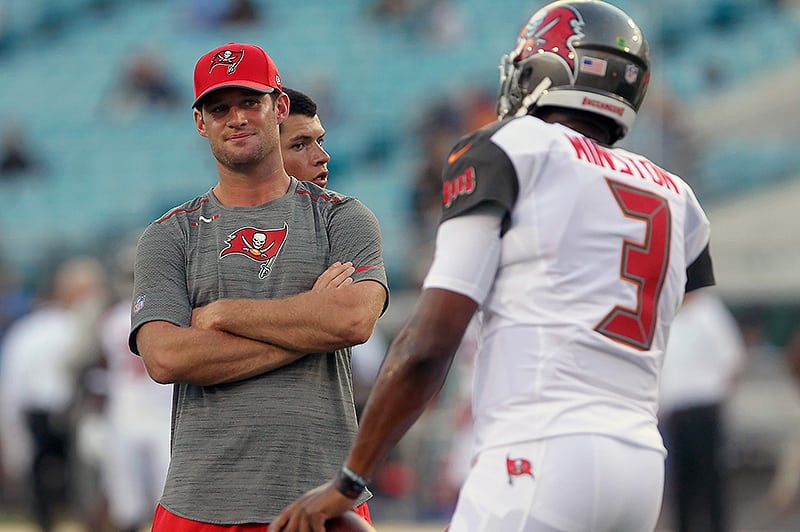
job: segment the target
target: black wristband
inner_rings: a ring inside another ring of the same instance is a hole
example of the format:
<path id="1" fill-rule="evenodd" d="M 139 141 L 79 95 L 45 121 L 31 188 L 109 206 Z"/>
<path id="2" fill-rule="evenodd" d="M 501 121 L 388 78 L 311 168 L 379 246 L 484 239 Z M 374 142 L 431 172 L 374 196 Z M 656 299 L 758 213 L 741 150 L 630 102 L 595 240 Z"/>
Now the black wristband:
<path id="1" fill-rule="evenodd" d="M 345 496 L 352 499 L 356 499 L 362 494 L 368 483 L 368 481 L 355 473 L 346 466 L 343 465 L 335 482 L 336 489 Z"/>

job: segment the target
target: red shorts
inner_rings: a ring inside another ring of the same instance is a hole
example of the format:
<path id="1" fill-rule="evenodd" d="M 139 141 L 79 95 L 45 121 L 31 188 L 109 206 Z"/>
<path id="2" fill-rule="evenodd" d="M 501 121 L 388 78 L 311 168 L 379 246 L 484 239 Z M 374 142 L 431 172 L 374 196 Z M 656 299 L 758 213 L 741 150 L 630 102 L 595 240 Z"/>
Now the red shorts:
<path id="1" fill-rule="evenodd" d="M 151 532 L 267 532 L 269 527 L 268 524 L 253 523 L 237 525 L 219 525 L 206 523 L 195 521 L 178 516 L 170 512 L 159 504 L 156 509 Z M 356 513 L 372 524 L 368 505 L 365 503 L 355 508 Z"/>

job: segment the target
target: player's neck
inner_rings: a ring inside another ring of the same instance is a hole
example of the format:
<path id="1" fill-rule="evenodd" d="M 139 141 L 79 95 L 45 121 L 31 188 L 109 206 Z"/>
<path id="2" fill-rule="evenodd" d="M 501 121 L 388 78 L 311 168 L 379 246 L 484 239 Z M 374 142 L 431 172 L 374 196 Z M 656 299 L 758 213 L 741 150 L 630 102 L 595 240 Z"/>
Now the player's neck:
<path id="1" fill-rule="evenodd" d="M 538 115 L 543 120 L 550 123 L 558 123 L 570 128 L 587 137 L 607 146 L 611 146 L 611 134 L 607 129 L 596 122 L 576 114 L 547 109 Z"/>
<path id="2" fill-rule="evenodd" d="M 597 142 L 607 146 L 611 145 L 609 132 L 604 128 L 597 125 L 591 122 L 582 120 L 578 118 L 571 118 L 567 120 L 561 121 L 561 123 L 568 127 Z"/>
<path id="3" fill-rule="evenodd" d="M 256 206 L 278 198 L 286 194 L 292 180 L 281 166 L 268 174 L 257 174 L 220 171 L 219 181 L 212 191 L 220 203 L 227 206 Z"/>

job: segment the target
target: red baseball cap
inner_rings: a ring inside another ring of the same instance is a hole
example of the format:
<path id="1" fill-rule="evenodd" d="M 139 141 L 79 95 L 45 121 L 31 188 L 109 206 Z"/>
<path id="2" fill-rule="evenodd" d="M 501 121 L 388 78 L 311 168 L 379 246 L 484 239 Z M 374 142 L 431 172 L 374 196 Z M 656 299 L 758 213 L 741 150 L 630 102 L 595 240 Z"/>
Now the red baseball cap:
<path id="1" fill-rule="evenodd" d="M 194 71 L 194 90 L 195 100 L 192 107 L 197 107 L 202 98 L 215 90 L 228 87 L 236 87 L 249 89 L 263 93 L 270 93 L 274 91 L 282 92 L 282 87 L 280 75 L 274 62 L 264 50 L 255 45 L 231 42 L 214 49 L 205 54 L 197 61 Z"/>

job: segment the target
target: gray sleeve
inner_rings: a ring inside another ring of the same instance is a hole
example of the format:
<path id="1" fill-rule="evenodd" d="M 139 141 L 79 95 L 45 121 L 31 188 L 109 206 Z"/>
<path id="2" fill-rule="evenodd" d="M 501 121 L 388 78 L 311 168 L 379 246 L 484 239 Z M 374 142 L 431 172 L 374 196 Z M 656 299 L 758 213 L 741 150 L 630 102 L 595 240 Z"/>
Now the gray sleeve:
<path id="1" fill-rule="evenodd" d="M 185 238 L 178 225 L 169 220 L 150 224 L 141 236 L 137 248 L 134 270 L 133 306 L 131 312 L 131 332 L 129 338 L 129 346 L 134 353 L 139 354 L 136 342 L 136 333 L 141 325 L 150 321 L 163 320 L 179 326 L 187 326 L 191 325 L 192 307 L 189 300 L 186 278 L 186 265 Z"/>
<path id="2" fill-rule="evenodd" d="M 331 261 L 352 262 L 356 270 L 352 276 L 354 281 L 373 280 L 378 282 L 386 289 L 387 298 L 384 310 L 388 304 L 388 296 L 389 292 L 382 250 L 382 241 L 379 222 L 373 212 L 357 199 L 353 197 L 333 208 L 329 221 L 328 228 L 331 249 L 330 251 Z"/>

